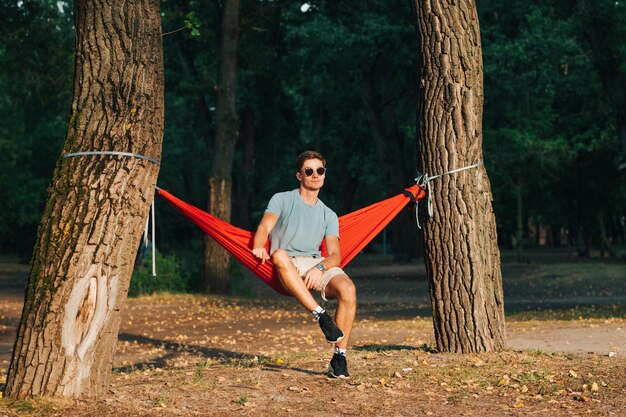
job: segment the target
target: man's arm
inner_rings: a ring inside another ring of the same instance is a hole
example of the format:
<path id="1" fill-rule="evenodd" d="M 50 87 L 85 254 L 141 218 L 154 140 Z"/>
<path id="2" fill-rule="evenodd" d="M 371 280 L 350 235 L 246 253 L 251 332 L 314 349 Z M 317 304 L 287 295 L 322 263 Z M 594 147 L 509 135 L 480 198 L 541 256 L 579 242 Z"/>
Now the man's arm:
<path id="1" fill-rule="evenodd" d="M 329 269 L 333 267 L 339 267 L 341 260 L 340 250 L 340 246 L 339 237 L 332 235 L 326 236 L 326 247 L 328 255 L 322 263 L 324 265 L 325 269 Z"/>
<path id="2" fill-rule="evenodd" d="M 257 228 L 253 241 L 253 247 L 252 252 L 254 256 L 260 259 L 262 264 L 263 263 L 271 258 L 270 257 L 265 248 L 265 244 L 271 231 L 278 221 L 278 217 L 276 214 L 266 211 L 263 217 Z"/>

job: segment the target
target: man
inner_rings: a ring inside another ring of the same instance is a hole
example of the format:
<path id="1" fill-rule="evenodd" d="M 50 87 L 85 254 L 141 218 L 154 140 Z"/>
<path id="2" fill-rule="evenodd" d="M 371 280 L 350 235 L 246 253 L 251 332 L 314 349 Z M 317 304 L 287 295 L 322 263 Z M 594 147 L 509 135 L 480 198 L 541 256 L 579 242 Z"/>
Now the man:
<path id="1" fill-rule="evenodd" d="M 293 295 L 297 300 L 315 316 L 328 342 L 335 344 L 335 351 L 329 366 L 329 376 L 336 378 L 349 378 L 346 356 L 346 351 L 356 311 L 356 292 L 354 284 L 339 266 L 341 258 L 340 254 L 338 216 L 317 197 L 324 183 L 326 171 L 324 158 L 320 153 L 313 151 L 304 151 L 296 160 L 296 177 L 300 183 L 299 189 L 275 194 L 271 199 L 254 236 L 252 253 L 263 263 L 271 259 L 283 287 Z M 311 290 L 320 291 L 323 299 L 338 299 L 335 321 L 312 297 Z M 325 238 L 328 257 L 321 257 L 320 246 Z M 264 247 L 269 235 L 271 239 L 271 247 L 269 255 Z"/>

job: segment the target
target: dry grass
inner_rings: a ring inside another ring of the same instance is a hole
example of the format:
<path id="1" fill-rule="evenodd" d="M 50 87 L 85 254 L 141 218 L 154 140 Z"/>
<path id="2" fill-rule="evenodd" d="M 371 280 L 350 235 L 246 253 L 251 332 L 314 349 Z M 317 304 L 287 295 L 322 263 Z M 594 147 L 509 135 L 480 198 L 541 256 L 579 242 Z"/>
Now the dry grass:
<path id="1" fill-rule="evenodd" d="M 626 348 L 623 337 L 610 340 L 622 345 L 601 345 L 618 353 L 610 357 L 598 349 L 594 355 L 583 349 L 579 354 L 552 352 L 541 342 L 529 350 L 508 350 L 497 353 L 461 355 L 433 352 L 433 331 L 428 309 L 428 292 L 421 272 L 389 267 L 387 281 L 365 274 L 357 284 L 362 297 L 349 355 L 351 380 L 332 380 L 325 375 L 331 353 L 312 320 L 293 300 L 272 298 L 261 292 L 259 299 L 240 299 L 194 295 L 161 295 L 130 300 L 123 320 L 109 393 L 105 399 L 81 401 L 37 398 L 26 401 L 0 399 L 0 416 L 273 416 L 349 416 L 623 416 L 626 405 Z M 510 336 L 535 341 L 534 334 L 558 330 L 572 340 L 571 353 L 575 341 L 586 347 L 588 333 L 596 330 L 624 334 L 626 309 L 623 297 L 623 264 L 570 263 L 566 265 L 547 264 L 505 265 L 504 275 L 507 305 L 518 306 L 506 313 Z M 1 300 L 0 334 L 14 334 L 13 324 L 19 317 L 22 294 L 11 300 Z M 0 386 L 5 381 L 8 355 L 0 363 Z M 561 301 L 559 308 L 542 303 L 543 294 Z M 592 297 L 602 297 L 599 303 L 584 302 Z M 535 302 L 526 309 L 525 299 Z"/>
<path id="2" fill-rule="evenodd" d="M 270 358 L 201 358 L 186 356 L 187 366 L 138 369 L 128 372 L 117 372 L 113 375 L 110 396 L 102 401 L 35 400 L 18 402 L 5 399 L 0 401 L 0 416 L 82 416 L 93 415 L 126 416 L 136 415 L 271 416 L 303 415 L 307 416 L 370 415 L 402 416 L 425 415 L 439 416 L 530 415 L 562 416 L 581 415 L 620 415 L 626 409 L 624 360 L 594 355 L 583 356 L 556 354 L 537 351 L 512 351 L 475 355 L 433 354 L 421 347 L 406 344 L 356 348 L 350 355 L 352 378 L 348 380 L 332 380 L 324 376 L 328 356 L 326 351 L 314 350 L 295 353 L 280 353 Z"/>

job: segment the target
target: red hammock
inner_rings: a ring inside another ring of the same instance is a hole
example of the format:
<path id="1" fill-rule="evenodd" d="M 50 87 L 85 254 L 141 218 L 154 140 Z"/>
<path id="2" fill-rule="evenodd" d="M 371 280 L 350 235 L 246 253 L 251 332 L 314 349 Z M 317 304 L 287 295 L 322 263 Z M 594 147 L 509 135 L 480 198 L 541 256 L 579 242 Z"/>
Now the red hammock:
<path id="1" fill-rule="evenodd" d="M 273 271 L 273 266 L 270 261 L 262 264 L 251 252 L 254 233 L 234 226 L 200 209 L 181 200 L 164 190 L 158 188 L 158 194 L 200 228 L 276 291 L 284 295 L 290 295 L 282 286 L 278 278 Z M 340 247 L 342 258 L 340 266 L 344 266 L 352 260 L 412 199 L 409 194 L 418 200 L 426 196 L 425 189 L 415 184 L 403 193 L 339 217 Z M 327 256 L 323 242 L 322 247 L 322 255 Z M 269 239 L 265 246 L 269 253 Z"/>

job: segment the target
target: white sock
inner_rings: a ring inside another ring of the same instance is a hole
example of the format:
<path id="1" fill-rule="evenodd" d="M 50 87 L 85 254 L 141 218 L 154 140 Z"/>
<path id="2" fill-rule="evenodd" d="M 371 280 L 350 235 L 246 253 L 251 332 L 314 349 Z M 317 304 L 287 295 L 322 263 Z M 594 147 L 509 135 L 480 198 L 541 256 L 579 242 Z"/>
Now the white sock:
<path id="1" fill-rule="evenodd" d="M 316 319 L 319 319 L 320 314 L 324 313 L 325 311 L 322 307 L 318 305 L 315 309 L 311 311 L 313 315 L 314 315 Z"/>
<path id="2" fill-rule="evenodd" d="M 342 349 L 337 347 L 335 347 L 335 354 L 340 354 L 344 356 L 346 356 L 346 349 Z"/>

